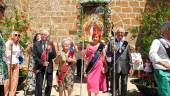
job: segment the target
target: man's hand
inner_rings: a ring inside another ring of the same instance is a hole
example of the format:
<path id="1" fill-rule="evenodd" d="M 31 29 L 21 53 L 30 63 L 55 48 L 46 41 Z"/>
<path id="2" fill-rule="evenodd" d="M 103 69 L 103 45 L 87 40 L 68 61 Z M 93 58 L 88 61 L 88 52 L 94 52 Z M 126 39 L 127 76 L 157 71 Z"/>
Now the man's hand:
<path id="1" fill-rule="evenodd" d="M 135 60 L 134 64 L 139 64 L 141 62 L 139 60 Z"/>
<path id="2" fill-rule="evenodd" d="M 66 61 L 69 62 L 73 62 L 74 61 L 73 58 L 68 57 L 70 58 L 68 58 L 67 56 Z"/>
<path id="3" fill-rule="evenodd" d="M 43 65 L 44 66 L 48 66 L 49 62 L 45 61 Z"/>
<path id="4" fill-rule="evenodd" d="M 159 62 L 159 64 L 163 66 L 169 70 L 170 70 L 170 64 L 168 63 L 163 62 Z"/>
<path id="5" fill-rule="evenodd" d="M 116 45 L 113 45 L 112 48 L 113 51 L 117 51 L 118 49 Z"/>
<path id="6" fill-rule="evenodd" d="M 170 69 L 170 64 L 163 64 L 163 66 L 167 68 L 169 71 Z"/>
<path id="7" fill-rule="evenodd" d="M 129 74 L 133 75 L 134 74 L 134 70 L 132 69 L 130 69 L 129 72 Z"/>

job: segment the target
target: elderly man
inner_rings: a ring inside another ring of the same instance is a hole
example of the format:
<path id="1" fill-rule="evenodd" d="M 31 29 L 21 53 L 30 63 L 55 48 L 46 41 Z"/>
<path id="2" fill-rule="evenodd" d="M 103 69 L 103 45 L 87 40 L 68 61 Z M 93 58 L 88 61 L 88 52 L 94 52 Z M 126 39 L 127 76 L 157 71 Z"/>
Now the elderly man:
<path id="1" fill-rule="evenodd" d="M 128 73 L 130 69 L 131 60 L 130 53 L 130 48 L 127 41 L 124 40 L 125 32 L 124 28 L 120 27 L 118 28 L 117 29 L 115 35 L 116 35 L 115 40 L 114 42 L 114 40 L 110 40 L 110 42 L 109 42 L 106 54 L 107 58 L 106 56 L 108 64 L 110 64 L 110 67 L 112 67 L 112 69 L 115 69 L 115 73 L 113 71 L 112 77 L 111 86 L 113 86 L 114 81 L 116 86 L 115 90 L 116 89 L 117 90 L 113 91 L 113 87 L 111 87 L 113 94 L 112 92 L 112 96 L 126 96 L 127 91 L 127 87 Z M 115 77 L 115 81 L 113 80 Z M 118 85 L 121 84 L 121 86 Z M 114 53 L 115 51 L 115 55 Z M 114 67 L 115 64 L 115 68 Z M 113 75 L 114 74 L 116 75 Z M 119 90 L 120 89 L 122 90 Z"/>
<path id="2" fill-rule="evenodd" d="M 161 38 L 157 39 L 154 40 L 151 45 L 150 49 L 149 56 L 153 64 L 154 70 L 154 74 L 156 82 L 158 86 L 160 96 L 170 96 L 170 22 L 167 22 L 163 24 L 161 28 L 162 36 Z"/>
<path id="3" fill-rule="evenodd" d="M 53 64 L 52 60 L 56 57 L 56 53 L 54 45 L 48 41 L 49 35 L 50 35 L 48 29 L 42 29 L 41 31 L 40 29 L 40 33 L 42 34 L 41 38 L 42 37 L 41 41 L 37 41 L 33 46 L 33 55 L 35 62 L 35 66 L 34 71 L 36 75 L 36 81 L 35 96 L 40 96 L 44 95 L 46 96 L 50 96 L 52 87 L 53 73 Z M 44 77 L 46 81 L 47 80 L 46 88 L 44 88 L 45 86 L 42 87 L 42 85 L 44 85 L 44 84 Z M 46 74 L 46 77 L 43 76 Z M 43 94 L 42 92 L 43 90 Z"/>

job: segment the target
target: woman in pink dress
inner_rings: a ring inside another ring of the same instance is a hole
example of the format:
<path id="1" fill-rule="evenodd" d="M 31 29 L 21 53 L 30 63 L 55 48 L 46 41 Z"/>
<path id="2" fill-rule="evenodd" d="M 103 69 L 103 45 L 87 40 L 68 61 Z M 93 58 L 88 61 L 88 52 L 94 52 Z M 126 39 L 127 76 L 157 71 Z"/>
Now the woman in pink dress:
<path id="1" fill-rule="evenodd" d="M 107 90 L 106 83 L 106 77 L 104 73 L 104 67 L 106 63 L 105 62 L 104 50 L 103 50 L 95 63 L 91 70 L 88 74 L 85 74 L 87 80 L 87 84 L 88 96 L 91 96 L 93 92 L 94 95 L 95 93 L 95 96 L 98 96 L 99 91 L 101 91 L 105 92 Z M 90 60 L 93 58 L 91 57 L 95 55 L 94 54 L 98 48 L 100 44 L 100 40 L 101 36 L 100 34 L 94 33 L 92 37 L 93 42 L 92 43 L 87 45 L 86 52 L 86 54 L 85 52 L 87 62 L 90 62 Z M 88 63 L 87 64 L 88 67 Z"/>

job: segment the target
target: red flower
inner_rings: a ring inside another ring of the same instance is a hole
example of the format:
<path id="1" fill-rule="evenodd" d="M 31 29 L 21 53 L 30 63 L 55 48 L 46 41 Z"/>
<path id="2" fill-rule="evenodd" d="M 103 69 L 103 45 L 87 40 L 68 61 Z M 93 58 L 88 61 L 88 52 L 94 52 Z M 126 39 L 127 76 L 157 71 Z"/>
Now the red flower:
<path id="1" fill-rule="evenodd" d="M 21 18 L 25 19 L 28 18 L 24 15 L 22 15 Z"/>
<path id="2" fill-rule="evenodd" d="M 144 72 L 143 74 L 142 72 L 140 75 L 141 78 L 144 78 L 145 76 Z"/>
<path id="3" fill-rule="evenodd" d="M 81 14 L 77 15 L 77 19 L 80 19 L 80 15 Z"/>

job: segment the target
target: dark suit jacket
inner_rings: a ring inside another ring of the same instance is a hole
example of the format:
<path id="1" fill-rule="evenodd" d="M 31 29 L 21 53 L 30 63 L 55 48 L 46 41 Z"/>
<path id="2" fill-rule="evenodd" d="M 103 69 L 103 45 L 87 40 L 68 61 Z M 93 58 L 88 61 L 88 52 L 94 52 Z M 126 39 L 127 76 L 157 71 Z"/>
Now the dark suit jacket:
<path id="1" fill-rule="evenodd" d="M 131 66 L 131 61 L 130 52 L 130 48 L 128 44 L 126 48 L 124 48 L 124 51 L 116 61 L 115 70 L 116 68 L 116 73 L 128 74 L 129 71 Z M 113 51 L 109 51 L 111 52 L 107 52 L 111 54 L 109 55 L 112 57 L 114 57 L 113 54 L 114 56 Z M 119 47 L 118 42 L 116 39 L 115 44 L 117 47 L 118 49 Z M 112 45 L 114 42 L 114 40 L 112 40 L 108 43 Z M 114 61 L 113 62 L 114 58 L 112 58 L 112 62 L 110 63 L 112 63 L 112 67 L 113 67 Z M 126 41 L 125 41 L 123 42 L 128 42 Z"/>
<path id="2" fill-rule="evenodd" d="M 44 62 L 41 58 L 41 57 L 43 50 L 42 45 L 42 41 L 37 41 L 33 46 L 33 57 L 35 61 L 35 69 L 37 70 L 41 70 L 41 71 L 45 69 L 45 67 L 43 65 Z M 49 63 L 47 68 L 47 72 L 51 73 L 52 71 L 53 73 L 53 61 L 52 60 L 56 57 L 56 53 L 55 48 L 56 47 L 52 46 L 52 51 L 50 52 L 48 52 L 48 61 Z"/>

